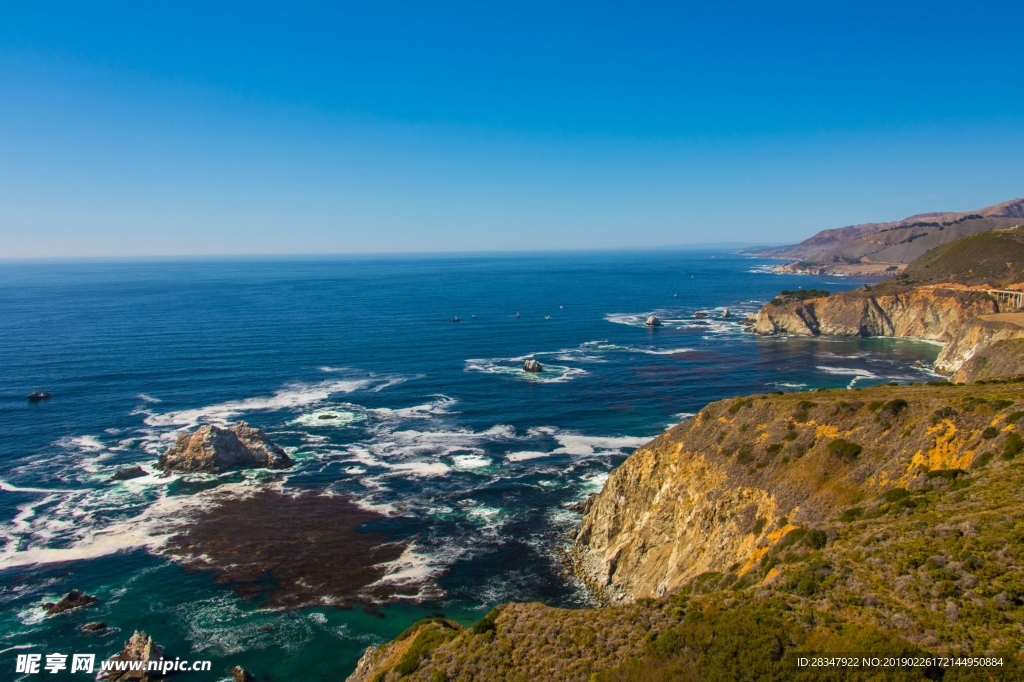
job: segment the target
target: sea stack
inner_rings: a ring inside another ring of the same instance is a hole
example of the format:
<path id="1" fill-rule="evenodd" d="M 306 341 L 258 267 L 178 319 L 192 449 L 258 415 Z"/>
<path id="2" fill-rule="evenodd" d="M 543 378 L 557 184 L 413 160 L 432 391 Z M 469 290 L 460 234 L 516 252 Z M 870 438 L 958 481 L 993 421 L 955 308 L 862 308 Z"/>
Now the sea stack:
<path id="1" fill-rule="evenodd" d="M 541 373 L 543 370 L 543 366 L 536 360 L 531 358 L 525 361 L 523 367 L 523 371 L 531 373 Z"/>
<path id="2" fill-rule="evenodd" d="M 252 427 L 244 421 L 239 421 L 227 428 L 210 425 L 204 425 L 192 433 L 180 435 L 175 444 L 160 457 L 157 467 L 166 472 L 174 471 L 219 473 L 233 468 L 264 468 L 277 469 L 290 467 L 292 462 L 283 449 L 271 441 L 262 430 Z"/>
<path id="3" fill-rule="evenodd" d="M 158 645 L 144 631 L 136 630 L 127 642 L 121 652 L 113 657 L 111 661 L 122 661 L 126 662 L 139 661 L 143 663 L 142 670 L 109 670 L 103 679 L 114 682 L 126 681 L 149 682 L 162 679 L 166 676 L 158 671 L 147 671 L 148 662 L 163 660 L 164 656 L 163 649 Z"/>
<path id="4" fill-rule="evenodd" d="M 652 328 L 661 326 L 661 321 L 656 315 L 652 315 L 647 318 L 645 322 L 645 326 Z"/>
<path id="5" fill-rule="evenodd" d="M 55 615 L 73 609 L 84 607 L 92 604 L 99 600 L 95 597 L 84 593 L 77 589 L 72 589 L 69 593 L 57 602 L 49 602 L 43 605 L 44 610 L 50 615 Z"/>

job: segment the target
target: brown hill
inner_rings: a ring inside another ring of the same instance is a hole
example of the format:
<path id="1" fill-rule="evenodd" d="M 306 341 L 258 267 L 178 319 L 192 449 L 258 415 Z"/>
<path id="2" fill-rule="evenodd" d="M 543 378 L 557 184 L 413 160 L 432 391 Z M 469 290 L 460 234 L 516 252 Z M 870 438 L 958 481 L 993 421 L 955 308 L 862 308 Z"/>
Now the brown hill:
<path id="1" fill-rule="evenodd" d="M 896 264 L 908 263 L 933 248 L 962 237 L 991 230 L 1019 226 L 1024 220 L 1024 198 L 1020 198 L 969 212 L 938 212 L 917 214 L 898 221 L 857 225 L 822 231 L 798 244 L 758 251 L 757 255 L 798 260 L 811 264 L 887 263 Z"/>

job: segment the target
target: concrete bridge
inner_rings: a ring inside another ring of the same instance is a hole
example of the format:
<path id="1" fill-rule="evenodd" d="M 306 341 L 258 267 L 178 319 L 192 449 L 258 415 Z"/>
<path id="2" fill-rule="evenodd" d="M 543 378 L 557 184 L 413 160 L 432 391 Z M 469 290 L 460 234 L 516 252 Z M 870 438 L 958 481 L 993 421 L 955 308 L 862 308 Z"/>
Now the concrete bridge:
<path id="1" fill-rule="evenodd" d="M 998 290 L 986 290 L 986 292 L 996 300 L 1001 310 L 1005 307 L 1014 310 L 1019 310 L 1024 308 L 1024 291 Z"/>

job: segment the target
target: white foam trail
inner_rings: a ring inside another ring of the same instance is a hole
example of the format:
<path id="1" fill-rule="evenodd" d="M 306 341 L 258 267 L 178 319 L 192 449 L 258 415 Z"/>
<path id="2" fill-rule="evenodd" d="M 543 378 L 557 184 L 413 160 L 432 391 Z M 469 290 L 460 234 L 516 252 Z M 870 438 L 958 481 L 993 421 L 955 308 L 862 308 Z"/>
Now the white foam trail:
<path id="1" fill-rule="evenodd" d="M 388 465 L 388 468 L 396 471 L 407 472 L 417 476 L 429 477 L 434 476 L 442 476 L 446 475 L 451 471 L 451 467 L 445 464 L 437 462 L 409 462 L 397 464 Z"/>
<path id="2" fill-rule="evenodd" d="M 349 380 L 345 381 L 322 382 L 315 384 L 295 384 L 284 388 L 267 397 L 256 397 L 221 403 L 195 409 L 175 411 L 162 414 L 151 414 L 144 420 L 147 425 L 158 427 L 191 427 L 197 425 L 202 421 L 225 424 L 242 414 L 255 411 L 273 411 L 299 408 L 327 400 L 331 395 L 339 393 L 349 393 L 362 389 L 370 383 L 366 380 Z"/>
<path id="3" fill-rule="evenodd" d="M 69 490 L 47 489 L 22 487 L 16 486 L 0 479 L 0 491 L 28 493 L 57 494 L 69 494 L 79 492 L 78 490 Z"/>
<path id="4" fill-rule="evenodd" d="M 386 586 L 395 586 L 399 587 L 418 586 L 420 590 L 414 595 L 395 594 L 392 599 L 402 599 L 418 601 L 426 598 L 440 596 L 440 591 L 431 581 L 443 570 L 447 562 L 440 562 L 424 553 L 413 543 L 406 547 L 403 552 L 397 559 L 378 565 L 385 568 L 385 575 L 367 587 L 366 592 L 372 594 L 375 588 Z"/>
<path id="5" fill-rule="evenodd" d="M 492 459 L 479 455 L 474 454 L 472 455 L 457 455 L 452 457 L 454 468 L 458 470 L 469 470 L 487 467 L 492 464 Z"/>
<path id="6" fill-rule="evenodd" d="M 522 380 L 540 383 L 563 383 L 587 375 L 587 371 L 580 368 L 549 364 L 543 364 L 543 371 L 539 373 L 527 372 L 522 369 L 521 363 L 531 356 L 523 356 L 519 358 L 479 359 L 469 359 L 465 361 L 465 371 L 478 371 L 487 373 L 507 375 Z"/>
<path id="7" fill-rule="evenodd" d="M 528 460 L 546 457 L 550 456 L 551 453 L 545 452 L 527 451 L 510 453 L 506 454 L 506 459 L 512 462 L 526 461 Z"/>
<path id="8" fill-rule="evenodd" d="M 147 394 L 142 393 L 137 395 L 137 397 L 147 403 L 158 403 L 162 402 L 161 399 L 156 398 L 151 396 Z"/>
<path id="9" fill-rule="evenodd" d="M 551 454 L 564 454 L 580 456 L 585 456 L 597 454 L 623 454 L 621 449 L 639 447 L 649 442 L 651 438 L 625 437 L 599 437 L 568 434 L 556 434 L 555 438 L 561 446 Z"/>
<path id="10" fill-rule="evenodd" d="M 832 367 L 824 366 L 816 366 L 817 369 L 826 373 L 836 375 L 853 377 L 847 386 L 848 389 L 852 389 L 859 380 L 866 379 L 878 379 L 877 375 L 867 370 L 855 368 Z"/>

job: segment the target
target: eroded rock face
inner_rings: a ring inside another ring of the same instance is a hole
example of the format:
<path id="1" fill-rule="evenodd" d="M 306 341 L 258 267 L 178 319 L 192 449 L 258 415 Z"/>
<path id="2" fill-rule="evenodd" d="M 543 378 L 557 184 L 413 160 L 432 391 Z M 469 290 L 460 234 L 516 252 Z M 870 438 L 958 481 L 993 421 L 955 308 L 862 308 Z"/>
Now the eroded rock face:
<path id="1" fill-rule="evenodd" d="M 140 661 L 144 663 L 143 668 L 147 668 L 149 661 L 161 661 L 164 657 L 164 650 L 151 639 L 145 632 L 137 630 L 126 643 L 121 652 L 111 658 L 112 661 Z M 130 680 L 141 682 L 148 682 L 164 679 L 165 675 L 158 671 L 144 670 L 108 670 L 104 679 L 114 682 L 118 682 Z"/>
<path id="2" fill-rule="evenodd" d="M 77 589 L 72 589 L 69 593 L 56 603 L 51 602 L 44 604 L 43 609 L 50 615 L 55 615 L 73 609 L 84 607 L 92 604 L 98 601 L 96 597 L 84 593 Z"/>
<path id="3" fill-rule="evenodd" d="M 876 295 L 860 290 L 778 305 L 766 304 L 759 313 L 754 328 L 755 333 L 766 335 L 783 333 L 807 336 L 896 336 L 943 342 L 952 341 L 970 320 L 980 315 L 998 312 L 997 302 L 982 291 L 957 290 L 927 287 L 922 287 L 902 292 Z"/>
<path id="4" fill-rule="evenodd" d="M 1007 416 L 1024 407 L 1024 386 L 1007 384 L 991 389 L 974 386 L 882 386 L 855 392 L 840 390 L 732 399 L 710 404 L 689 421 L 679 425 L 636 451 L 610 476 L 602 491 L 587 501 L 574 550 L 577 569 L 586 582 L 615 603 L 668 595 L 706 572 L 747 574 L 770 550 L 796 529 L 826 528 L 844 508 L 893 488 L 912 488 L 915 480 L 934 485 L 927 472 L 969 469 L 977 455 L 1001 449 L 1017 428 Z"/>
<path id="5" fill-rule="evenodd" d="M 193 433 L 180 435 L 174 445 L 160 457 L 157 467 L 165 471 L 198 472 L 218 473 L 235 468 L 268 468 L 275 469 L 291 467 L 291 461 L 285 451 L 270 440 L 262 430 L 252 427 L 244 421 L 240 421 L 227 428 L 210 425 L 203 425 Z"/>

